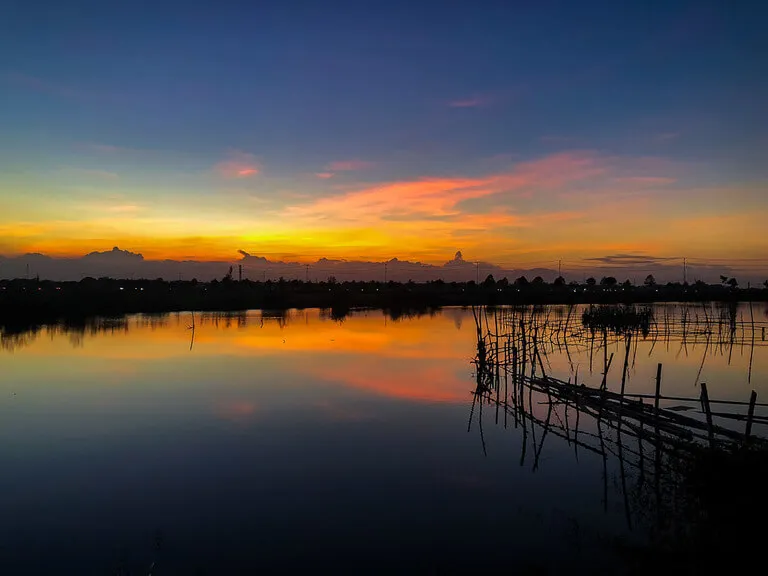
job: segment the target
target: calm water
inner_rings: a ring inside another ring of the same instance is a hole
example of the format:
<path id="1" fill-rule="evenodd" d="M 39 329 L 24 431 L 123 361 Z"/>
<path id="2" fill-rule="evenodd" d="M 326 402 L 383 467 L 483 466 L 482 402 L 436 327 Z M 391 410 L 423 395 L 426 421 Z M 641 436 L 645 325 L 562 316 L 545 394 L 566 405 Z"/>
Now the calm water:
<path id="1" fill-rule="evenodd" d="M 136 317 L 79 331 L 44 329 L 34 334 L 4 337 L 0 360 L 0 574 L 149 574 L 194 574 L 313 572 L 464 573 L 488 567 L 575 573 L 613 570 L 621 561 L 612 542 L 643 542 L 644 532 L 630 517 L 617 462 L 574 447 L 554 434 L 532 440 L 481 402 L 472 411 L 477 334 L 472 310 L 449 309 L 435 315 L 394 321 L 377 312 L 356 313 L 339 322 L 314 309 L 270 318 L 256 312 L 230 317 L 195 315 L 194 343 L 189 313 L 161 318 Z M 768 402 L 768 348 L 761 332 L 767 317 L 763 304 L 728 312 L 736 332 L 729 336 L 700 329 L 705 310 L 689 309 L 683 334 L 680 307 L 657 307 L 652 333 L 633 342 L 627 390 L 653 393 L 657 362 L 664 363 L 664 394 L 698 397 L 698 382 L 707 382 L 711 398 L 746 401 L 752 388 Z M 574 330 L 567 352 L 553 339 L 545 358 L 549 374 L 594 385 L 600 384 L 604 351 Z M 626 344 L 612 336 L 607 347 L 617 357 L 608 377 L 609 389 L 617 387 Z M 564 318 L 568 308 L 552 308 L 552 317 Z M 580 308 L 570 321 L 579 326 Z"/>

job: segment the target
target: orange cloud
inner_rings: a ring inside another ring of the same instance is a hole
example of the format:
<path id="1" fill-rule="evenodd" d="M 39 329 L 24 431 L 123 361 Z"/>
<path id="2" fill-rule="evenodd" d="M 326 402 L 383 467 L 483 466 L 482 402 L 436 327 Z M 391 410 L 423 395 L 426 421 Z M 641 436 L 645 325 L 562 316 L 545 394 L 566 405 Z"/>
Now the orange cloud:
<path id="1" fill-rule="evenodd" d="M 583 153 L 563 153 L 535 161 L 518 164 L 511 172 L 477 178 L 427 178 L 409 181 L 378 184 L 340 195 L 321 198 L 311 203 L 290 206 L 286 211 L 287 215 L 301 218 L 327 220 L 332 222 L 380 220 L 392 216 L 416 215 L 428 219 L 449 216 L 457 216 L 462 213 L 457 206 L 461 201 L 522 190 L 528 188 L 550 188 L 603 174 L 607 170 L 596 157 Z"/>

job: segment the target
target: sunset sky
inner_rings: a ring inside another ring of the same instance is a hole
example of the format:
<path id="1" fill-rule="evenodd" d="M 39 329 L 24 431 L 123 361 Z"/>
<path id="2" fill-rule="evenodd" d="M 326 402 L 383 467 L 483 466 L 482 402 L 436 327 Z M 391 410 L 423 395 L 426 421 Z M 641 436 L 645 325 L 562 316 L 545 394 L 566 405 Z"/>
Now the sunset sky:
<path id="1" fill-rule="evenodd" d="M 619 253 L 715 262 L 742 261 L 761 267 L 768 259 L 768 62 L 767 5 L 727 1 L 563 2 L 455 1 L 108 2 L 9 0 L 0 16 L 0 254 L 10 256 L 30 252 L 69 257 L 116 246 L 154 258 L 232 260 L 239 249 L 263 256 L 304 261 L 320 258 L 408 259 L 441 264 L 461 249 L 465 256 L 505 265 L 548 265 L 560 259 L 575 262 Z"/>

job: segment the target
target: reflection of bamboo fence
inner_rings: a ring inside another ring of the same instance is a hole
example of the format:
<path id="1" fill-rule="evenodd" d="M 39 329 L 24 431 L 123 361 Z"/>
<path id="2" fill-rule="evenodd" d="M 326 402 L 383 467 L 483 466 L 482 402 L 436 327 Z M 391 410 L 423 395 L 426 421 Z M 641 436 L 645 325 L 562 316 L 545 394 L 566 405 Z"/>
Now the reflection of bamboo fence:
<path id="1" fill-rule="evenodd" d="M 662 485 L 680 460 L 693 456 L 703 448 L 729 448 L 746 444 L 768 449 L 768 442 L 753 433 L 753 424 L 768 424 L 768 416 L 755 414 L 756 408 L 765 408 L 768 404 L 757 404 L 757 394 L 753 391 L 748 402 L 718 401 L 709 399 L 706 384 L 702 383 L 700 398 L 662 396 L 662 365 L 658 363 L 655 394 L 631 394 L 626 392 L 626 382 L 635 333 L 632 329 L 611 338 L 624 344 L 620 392 L 608 391 L 606 381 L 614 357 L 607 354 L 608 331 L 602 331 L 602 385 L 592 388 L 579 383 L 578 372 L 566 381 L 548 375 L 545 366 L 546 353 L 558 348 L 568 351 L 573 339 L 584 348 L 595 336 L 591 333 L 584 334 L 569 313 L 553 322 L 551 309 L 473 309 L 477 333 L 476 386 L 469 421 L 470 430 L 476 413 L 484 452 L 486 447 L 483 425 L 483 405 L 495 409 L 494 422 L 498 425 L 502 416 L 505 429 L 512 422 L 522 429 L 521 466 L 526 462 L 529 449 L 533 451 L 533 470 L 538 468 L 545 439 L 551 434 L 572 445 L 577 458 L 580 449 L 599 455 L 603 460 L 604 478 L 604 500 L 607 506 L 607 461 L 610 454 L 619 459 L 621 491 L 624 495 L 627 520 L 631 524 L 627 494 L 627 468 L 638 472 L 641 487 L 646 480 L 653 478 L 657 503 L 662 500 Z M 687 321 L 676 324 L 670 321 L 669 334 L 677 327 L 684 340 L 697 330 L 688 330 L 693 322 Z M 745 413 L 714 411 L 712 407 L 721 405 L 730 409 L 745 408 Z M 669 408 L 660 407 L 660 400 L 674 401 L 680 404 Z M 731 426 L 737 422 L 744 422 L 744 428 L 738 431 Z M 698 405 L 702 419 L 690 416 Z"/>
<path id="2" fill-rule="evenodd" d="M 495 309 L 491 314 L 498 331 L 491 330 L 487 319 L 480 317 L 476 320 L 484 324 L 482 328 L 502 338 L 513 337 L 523 328 L 527 330 L 529 339 L 535 335 L 538 341 L 538 351 L 545 359 L 549 353 L 558 352 L 566 355 L 573 371 L 572 353 L 583 353 L 589 355 L 589 373 L 612 362 L 609 350 L 624 346 L 628 337 L 632 338 L 635 347 L 632 352 L 632 364 L 635 364 L 638 341 L 650 341 L 649 357 L 659 345 L 664 345 L 668 352 L 672 346 L 677 346 L 677 356 L 698 354 L 697 349 L 702 349 L 700 366 L 696 379 L 697 386 L 707 358 L 717 355 L 725 357 L 730 366 L 735 349 L 742 354 L 749 354 L 747 380 L 751 383 L 755 348 L 768 347 L 766 332 L 768 322 L 756 320 L 753 304 L 700 303 L 696 304 L 658 304 L 651 307 L 625 307 L 593 306 L 586 308 L 579 306 L 552 306 L 506 307 Z M 597 322 L 603 315 L 613 319 L 615 315 L 601 313 L 612 309 L 626 312 L 627 317 L 637 317 L 637 324 L 606 321 L 602 326 Z"/>

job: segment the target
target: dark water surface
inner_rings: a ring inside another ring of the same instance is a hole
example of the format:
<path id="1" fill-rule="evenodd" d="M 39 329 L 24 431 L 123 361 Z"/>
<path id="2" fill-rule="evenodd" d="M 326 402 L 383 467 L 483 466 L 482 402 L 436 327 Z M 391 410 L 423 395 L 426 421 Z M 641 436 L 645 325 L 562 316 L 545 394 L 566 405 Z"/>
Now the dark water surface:
<path id="1" fill-rule="evenodd" d="M 626 499 L 627 488 L 616 461 L 575 447 L 557 435 L 519 428 L 482 402 L 472 409 L 477 334 L 472 310 L 448 309 L 435 315 L 394 321 L 377 311 L 355 313 L 339 323 L 316 309 L 273 316 L 255 312 L 229 317 L 195 315 L 194 345 L 191 314 L 154 318 L 138 316 L 77 331 L 52 328 L 25 335 L 4 335 L 0 357 L 0 574 L 80 574 L 401 573 L 468 573 L 491 567 L 518 573 L 604 573 L 622 566 L 621 545 L 642 544 L 647 537 Z M 664 393 L 679 396 L 699 396 L 698 383 L 706 382 L 712 397 L 745 401 L 754 388 L 763 402 L 768 396 L 768 351 L 762 338 L 766 311 L 741 306 L 730 314 L 738 329 L 728 336 L 701 329 L 699 311 L 691 309 L 686 334 L 680 332 L 681 307 L 656 307 L 654 330 L 633 344 L 628 390 L 653 393 L 657 362 L 664 363 Z M 583 334 L 565 350 L 551 343 L 546 358 L 548 372 L 597 386 L 602 378 L 604 351 Z M 608 376 L 609 388 L 615 390 L 622 372 L 615 364 Z M 624 344 L 612 336 L 608 348 L 623 360 Z M 553 314 L 562 318 L 568 308 L 555 306 Z M 533 413 L 547 410 L 533 401 Z"/>

